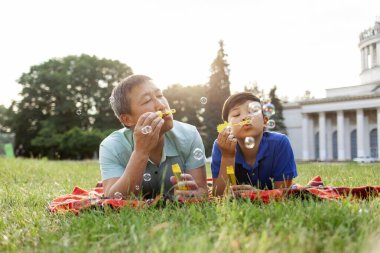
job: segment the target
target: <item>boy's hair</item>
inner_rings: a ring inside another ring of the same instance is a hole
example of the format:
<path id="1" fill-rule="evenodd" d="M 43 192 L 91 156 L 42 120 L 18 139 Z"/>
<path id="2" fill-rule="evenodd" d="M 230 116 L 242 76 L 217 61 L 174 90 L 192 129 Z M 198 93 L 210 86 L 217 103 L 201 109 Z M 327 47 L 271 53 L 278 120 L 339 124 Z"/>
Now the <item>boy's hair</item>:
<path id="1" fill-rule="evenodd" d="M 139 85 L 145 82 L 152 80 L 150 77 L 143 75 L 132 75 L 124 79 L 112 90 L 112 94 L 110 98 L 110 103 L 116 117 L 120 120 L 120 115 L 123 114 L 131 114 L 131 110 L 129 94 L 130 92 L 134 87 Z"/>
<path id="2" fill-rule="evenodd" d="M 227 98 L 227 99 L 224 103 L 222 110 L 222 118 L 224 121 L 228 121 L 228 116 L 229 112 L 234 106 L 239 105 L 249 100 L 252 101 L 256 101 L 260 103 L 261 105 L 261 103 L 260 99 L 251 92 L 240 92 L 235 94 L 234 94 Z"/>

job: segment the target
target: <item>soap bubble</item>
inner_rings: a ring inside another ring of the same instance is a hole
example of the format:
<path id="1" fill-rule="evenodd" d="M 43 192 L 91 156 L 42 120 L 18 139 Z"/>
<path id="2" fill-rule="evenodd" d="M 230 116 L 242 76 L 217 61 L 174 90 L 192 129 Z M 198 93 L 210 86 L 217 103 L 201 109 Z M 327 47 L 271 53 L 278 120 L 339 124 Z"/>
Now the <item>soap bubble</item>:
<path id="1" fill-rule="evenodd" d="M 274 105 L 270 103 L 267 103 L 263 105 L 263 112 L 265 116 L 270 117 L 274 115 L 275 113 L 275 107 Z"/>
<path id="2" fill-rule="evenodd" d="M 143 176 L 144 181 L 148 181 L 146 182 L 151 181 L 151 174 L 149 173 L 145 173 Z"/>
<path id="3" fill-rule="evenodd" d="M 81 113 L 81 110 L 77 110 L 76 113 L 77 115 L 81 115 L 82 111 Z"/>
<path id="4" fill-rule="evenodd" d="M 206 104 L 207 102 L 207 98 L 205 97 L 201 97 L 201 98 L 200 100 L 201 104 Z"/>
<path id="5" fill-rule="evenodd" d="M 136 190 L 140 190 L 140 186 L 138 185 L 136 185 L 135 188 Z"/>
<path id="6" fill-rule="evenodd" d="M 109 100 L 112 105 L 115 101 L 115 99 L 112 95 L 109 99 Z"/>
<path id="7" fill-rule="evenodd" d="M 256 102 L 252 102 L 248 104 L 248 112 L 254 115 L 262 114 L 261 113 L 261 107 L 260 103 Z"/>
<path id="8" fill-rule="evenodd" d="M 201 149 L 200 148 L 196 148 L 193 152 L 193 157 L 197 160 L 201 160 L 203 157 L 203 153 Z"/>
<path id="9" fill-rule="evenodd" d="M 148 126 L 143 127 L 141 130 L 142 133 L 144 134 L 148 134 L 152 132 L 152 127 L 148 125 Z"/>
<path id="10" fill-rule="evenodd" d="M 122 193 L 118 192 L 115 192 L 114 194 L 114 198 L 118 200 L 121 200 L 123 197 Z"/>
<path id="11" fill-rule="evenodd" d="M 250 149 L 254 148 L 255 144 L 255 139 L 252 137 L 246 137 L 244 141 L 245 147 L 249 149 Z"/>
<path id="12" fill-rule="evenodd" d="M 275 121 L 273 120 L 268 120 L 267 124 L 267 128 L 270 129 L 276 128 L 275 127 Z"/>

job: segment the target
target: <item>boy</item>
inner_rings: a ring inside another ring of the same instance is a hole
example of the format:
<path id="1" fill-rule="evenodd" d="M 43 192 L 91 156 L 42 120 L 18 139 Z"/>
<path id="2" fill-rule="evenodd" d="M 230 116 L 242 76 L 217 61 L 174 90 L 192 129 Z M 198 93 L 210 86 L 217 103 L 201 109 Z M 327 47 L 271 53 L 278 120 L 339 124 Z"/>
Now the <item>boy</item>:
<path id="1" fill-rule="evenodd" d="M 110 99 L 111 105 L 116 116 L 125 127 L 112 133 L 101 142 L 99 153 L 100 166 L 105 196 L 112 197 L 121 194 L 125 196 L 141 195 L 147 198 L 152 198 L 164 191 L 163 193 L 171 192 L 176 182 L 181 186 L 186 186 L 188 190 L 176 190 L 175 194 L 180 198 L 203 196 L 207 191 L 204 155 L 199 156 L 200 151 L 204 153 L 203 143 L 197 129 L 193 126 L 173 120 L 168 102 L 151 78 L 143 75 L 132 75 L 125 79 L 114 88 Z M 172 165 L 177 163 L 186 174 L 181 174 L 181 182 L 177 182 L 172 172 Z M 193 155 L 196 150 L 197 156 Z"/>
<path id="2" fill-rule="evenodd" d="M 293 178 L 297 176 L 296 166 L 292 149 L 288 139 L 285 135 L 273 132 L 265 132 L 264 129 L 269 117 L 264 116 L 261 111 L 251 113 L 250 108 L 261 107 L 260 99 L 249 92 L 242 92 L 230 96 L 225 102 L 222 111 L 222 116 L 223 120 L 228 122 L 231 126 L 224 129 L 219 135 L 213 146 L 211 167 L 213 178 L 213 193 L 216 195 L 221 195 L 225 192 L 227 177 L 226 166 L 233 166 L 238 186 L 232 186 L 232 190 L 237 194 L 242 191 L 249 190 L 254 190 L 253 186 L 262 189 L 285 188 L 291 186 Z M 248 122 L 242 125 L 238 123 L 248 120 Z"/>

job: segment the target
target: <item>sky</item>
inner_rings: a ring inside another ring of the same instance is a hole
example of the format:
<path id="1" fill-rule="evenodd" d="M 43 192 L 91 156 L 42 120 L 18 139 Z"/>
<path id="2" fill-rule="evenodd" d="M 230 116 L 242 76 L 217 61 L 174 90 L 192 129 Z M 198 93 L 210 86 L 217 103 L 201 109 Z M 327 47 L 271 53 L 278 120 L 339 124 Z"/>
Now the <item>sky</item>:
<path id="1" fill-rule="evenodd" d="M 380 16 L 380 0 L 375 0 L 241 0 L 154 0 L 148 1 L 112 0 L 108 1 L 92 0 L 32 0 L 13 0 L 0 2 L 0 103 L 8 107 L 12 100 L 18 100 L 21 87 L 17 82 L 22 73 L 28 72 L 31 66 L 40 64 L 52 58 L 84 54 L 121 61 L 131 67 L 134 73 L 150 75 L 163 90 L 169 85 L 179 83 L 184 85 L 203 84 L 208 82 L 210 74 L 210 66 L 217 54 L 219 47 L 218 41 L 224 40 L 230 71 L 231 92 L 244 90 L 244 86 L 257 82 L 260 88 L 267 91 L 276 84 L 278 96 L 293 100 L 303 95 L 308 89 L 313 97 L 325 97 L 325 89 L 360 84 L 360 70 L 359 33 L 374 25 L 377 16 Z"/>

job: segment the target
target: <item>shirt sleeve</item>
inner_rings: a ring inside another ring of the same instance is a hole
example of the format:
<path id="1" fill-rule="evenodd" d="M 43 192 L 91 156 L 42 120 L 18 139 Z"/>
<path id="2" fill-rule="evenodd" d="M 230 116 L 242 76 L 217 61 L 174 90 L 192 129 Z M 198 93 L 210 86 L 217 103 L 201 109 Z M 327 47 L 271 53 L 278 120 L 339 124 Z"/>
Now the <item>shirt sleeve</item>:
<path id="1" fill-rule="evenodd" d="M 217 178 L 219 174 L 221 162 L 221 152 L 216 141 L 214 141 L 212 153 L 212 157 L 211 168 L 212 176 L 213 178 Z"/>
<path id="2" fill-rule="evenodd" d="M 117 177 L 121 177 L 125 169 L 120 163 L 116 153 L 111 151 L 105 144 L 101 144 L 99 150 L 99 158 L 101 174 L 102 180 L 104 180 Z"/>
<path id="3" fill-rule="evenodd" d="M 278 181 L 289 180 L 295 178 L 298 174 L 297 175 L 296 163 L 295 163 L 293 151 L 289 141 L 287 137 L 284 134 L 284 136 L 279 143 L 278 147 L 277 147 L 274 159 L 274 173 L 273 177 L 274 181 Z"/>
<path id="4" fill-rule="evenodd" d="M 186 159 L 185 164 L 186 170 L 189 170 L 201 167 L 205 165 L 205 160 L 206 162 L 205 155 L 205 151 L 203 143 L 200 135 L 198 131 L 195 129 L 194 133 L 193 142 L 192 140 L 190 151 Z"/>

